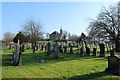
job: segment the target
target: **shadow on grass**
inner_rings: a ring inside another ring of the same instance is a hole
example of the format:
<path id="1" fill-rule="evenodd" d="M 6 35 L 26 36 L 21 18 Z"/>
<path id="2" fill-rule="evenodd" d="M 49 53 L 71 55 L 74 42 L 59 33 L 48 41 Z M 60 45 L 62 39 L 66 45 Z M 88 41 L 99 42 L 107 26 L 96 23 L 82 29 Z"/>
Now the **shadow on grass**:
<path id="1" fill-rule="evenodd" d="M 96 72 L 98 73 L 93 73 L 82 75 L 70 77 L 69 79 L 74 80 L 72 79 L 78 80 L 82 80 L 80 79 L 84 80 L 85 78 L 85 80 L 92 79 L 93 80 L 94 79 L 95 80 L 99 79 L 100 80 L 104 79 L 102 80 L 112 80 L 109 78 L 110 79 L 104 78 L 101 77 L 108 75 L 112 75 L 111 74 L 103 72 Z M 118 78 L 114 78 L 116 80 L 120 80 Z M 96 79 L 96 78 L 97 78 L 98 79 Z"/>

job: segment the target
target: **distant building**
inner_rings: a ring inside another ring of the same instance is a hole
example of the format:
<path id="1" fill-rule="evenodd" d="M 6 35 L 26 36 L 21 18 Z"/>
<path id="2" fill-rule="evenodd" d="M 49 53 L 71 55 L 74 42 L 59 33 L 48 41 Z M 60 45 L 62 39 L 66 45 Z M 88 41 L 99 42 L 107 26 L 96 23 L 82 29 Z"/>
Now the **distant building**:
<path id="1" fill-rule="evenodd" d="M 54 31 L 54 32 L 50 34 L 50 40 L 62 40 L 63 39 L 62 34 L 62 27 L 60 30 L 60 33 L 56 31 Z"/>

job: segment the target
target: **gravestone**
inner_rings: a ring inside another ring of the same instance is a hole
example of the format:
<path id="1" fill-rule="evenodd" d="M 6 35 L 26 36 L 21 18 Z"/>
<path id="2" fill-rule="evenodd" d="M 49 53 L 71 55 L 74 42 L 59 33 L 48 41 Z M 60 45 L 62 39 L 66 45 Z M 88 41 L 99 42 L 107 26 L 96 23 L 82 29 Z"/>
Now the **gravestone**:
<path id="1" fill-rule="evenodd" d="M 54 59 L 59 59 L 60 58 L 60 54 L 59 50 L 58 46 L 59 47 L 58 43 L 56 41 L 55 46 L 55 50 Z"/>
<path id="2" fill-rule="evenodd" d="M 84 55 L 84 52 L 82 46 L 80 49 L 80 55 Z"/>
<path id="3" fill-rule="evenodd" d="M 59 52 L 62 53 L 62 46 L 61 45 L 57 48 L 59 48 Z"/>
<path id="4" fill-rule="evenodd" d="M 43 43 L 41 46 L 41 50 L 43 50 Z"/>
<path id="5" fill-rule="evenodd" d="M 90 56 L 90 51 L 89 47 L 86 47 L 86 55 L 89 56 Z"/>
<path id="6" fill-rule="evenodd" d="M 21 66 L 22 65 L 22 61 L 20 49 L 20 45 L 19 47 L 17 44 L 15 52 L 13 55 L 13 61 L 12 65 L 17 66 Z"/>
<path id="7" fill-rule="evenodd" d="M 64 53 L 67 53 L 67 46 L 64 45 L 63 47 L 64 49 Z"/>
<path id="8" fill-rule="evenodd" d="M 103 44 L 99 44 L 100 48 L 100 57 L 105 57 L 105 45 Z"/>
<path id="9" fill-rule="evenodd" d="M 47 44 L 45 44 L 45 53 L 47 50 Z"/>
<path id="10" fill-rule="evenodd" d="M 68 54 L 73 54 L 73 47 L 74 46 L 70 45 L 70 53 Z"/>
<path id="11" fill-rule="evenodd" d="M 51 45 L 49 41 L 47 44 L 47 54 L 45 55 L 50 56 L 51 54 Z"/>
<path id="12" fill-rule="evenodd" d="M 96 56 L 97 54 L 97 48 L 93 48 L 93 56 Z"/>
<path id="13" fill-rule="evenodd" d="M 106 68 L 105 72 L 112 73 L 110 74 L 119 75 L 120 77 L 120 58 L 114 55 L 114 50 L 111 50 L 110 52 L 110 56 L 108 58 L 108 68 Z"/>

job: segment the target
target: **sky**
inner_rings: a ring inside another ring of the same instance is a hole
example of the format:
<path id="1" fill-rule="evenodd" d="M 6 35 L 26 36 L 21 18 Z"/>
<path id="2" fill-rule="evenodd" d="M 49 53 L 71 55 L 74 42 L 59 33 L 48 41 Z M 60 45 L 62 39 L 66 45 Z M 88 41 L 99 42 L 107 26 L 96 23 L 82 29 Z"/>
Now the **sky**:
<path id="1" fill-rule="evenodd" d="M 46 33 L 53 33 L 51 32 L 56 31 L 60 32 L 59 31 L 62 26 L 62 29 L 67 31 L 72 34 L 78 35 L 79 36 L 83 31 L 86 35 L 87 33 L 87 27 L 88 29 L 90 19 L 96 19 L 97 15 L 99 14 L 103 7 L 104 5 L 106 8 L 109 7 L 111 5 L 113 5 L 117 3 L 115 2 L 2 2 L 2 37 L 0 38 L 4 38 L 4 33 L 6 32 L 10 32 L 16 34 L 21 30 L 23 29 L 21 25 L 25 23 L 27 20 L 27 19 L 31 18 L 35 20 L 36 21 L 40 21 L 40 22 L 42 25 L 42 30 Z"/>

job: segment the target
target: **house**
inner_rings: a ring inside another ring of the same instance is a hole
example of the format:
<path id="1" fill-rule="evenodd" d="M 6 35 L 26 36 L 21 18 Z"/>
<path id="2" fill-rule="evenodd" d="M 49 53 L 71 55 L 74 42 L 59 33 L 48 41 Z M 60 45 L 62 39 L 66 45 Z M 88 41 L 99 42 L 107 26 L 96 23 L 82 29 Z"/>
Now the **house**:
<path id="1" fill-rule="evenodd" d="M 55 31 L 48 36 L 50 36 L 50 40 L 62 40 L 63 39 L 62 34 L 62 27 L 60 30 L 60 33 L 56 31 Z"/>

